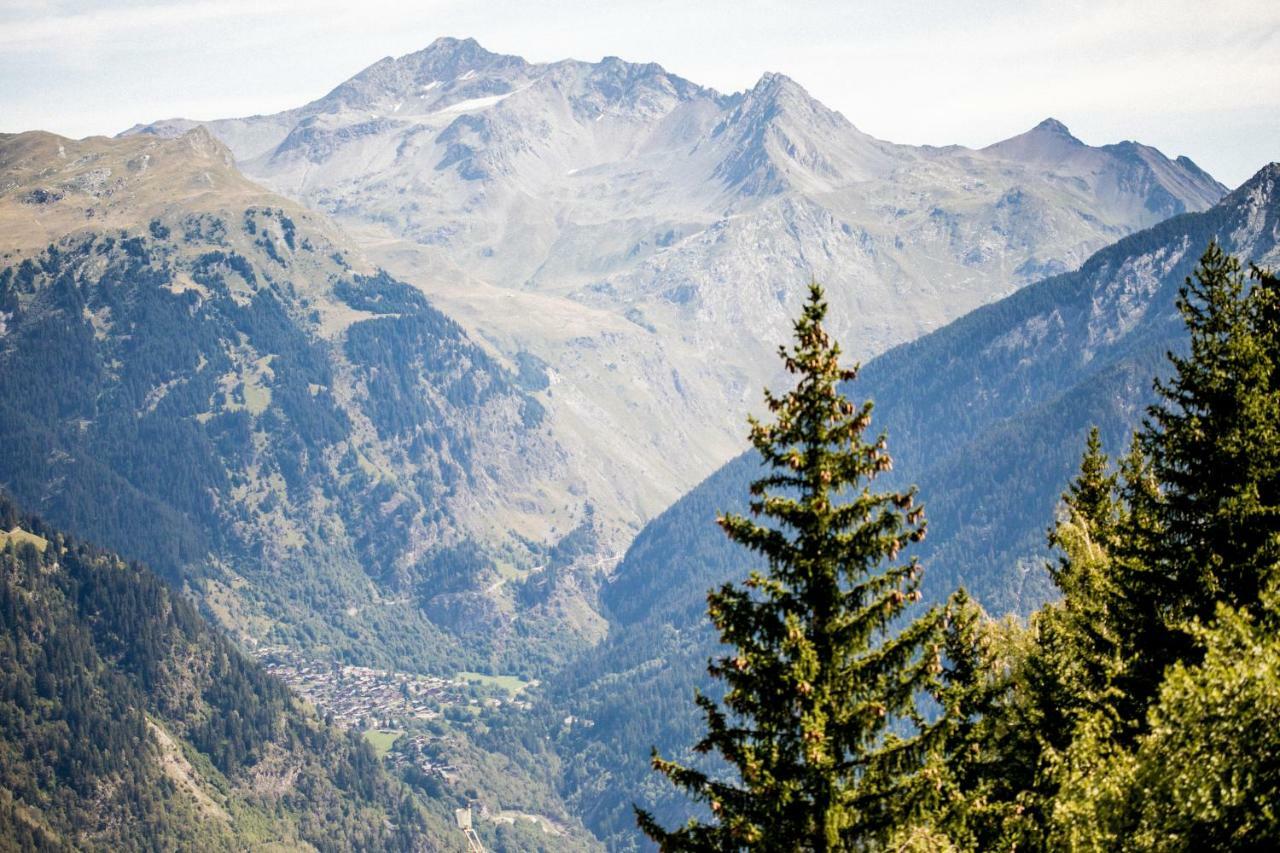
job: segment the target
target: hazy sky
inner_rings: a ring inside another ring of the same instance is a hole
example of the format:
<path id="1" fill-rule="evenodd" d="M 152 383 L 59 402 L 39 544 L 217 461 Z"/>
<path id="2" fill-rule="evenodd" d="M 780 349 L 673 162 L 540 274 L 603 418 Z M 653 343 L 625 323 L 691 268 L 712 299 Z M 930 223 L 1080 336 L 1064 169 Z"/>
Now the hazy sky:
<path id="1" fill-rule="evenodd" d="M 984 145 L 1027 129 L 1048 115 L 1058 118 L 1091 145 L 1137 138 L 1171 155 L 1186 154 L 1232 187 L 1267 162 L 1280 159 L 1280 0 L 1053 2 L 963 2 L 948 0 L 738 2 L 595 0 L 591 2 L 388 0 L 295 3 L 278 0 L 105 0 L 0 0 L 0 131 L 41 128 L 72 136 L 118 132 L 134 123 L 176 116 L 206 119 L 276 111 L 311 100 L 383 56 L 410 53 L 442 35 L 474 36 L 487 48 L 537 61 L 617 55 L 632 61 L 656 61 L 675 73 L 726 92 L 748 88 L 767 70 L 784 72 L 866 132 L 895 142 Z"/>

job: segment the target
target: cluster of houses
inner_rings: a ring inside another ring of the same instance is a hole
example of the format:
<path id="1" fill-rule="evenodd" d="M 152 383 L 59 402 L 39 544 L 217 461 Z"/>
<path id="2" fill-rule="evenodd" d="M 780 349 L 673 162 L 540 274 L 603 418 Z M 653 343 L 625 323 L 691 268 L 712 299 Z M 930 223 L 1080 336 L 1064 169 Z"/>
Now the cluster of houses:
<path id="1" fill-rule="evenodd" d="M 334 721 L 347 728 L 370 728 L 391 721 L 428 720 L 438 717 L 445 705 L 468 703 L 467 684 L 457 680 L 304 659 L 283 648 L 273 647 L 258 650 L 258 658 L 268 671 L 280 678 Z"/>
<path id="2" fill-rule="evenodd" d="M 433 735 L 415 734 L 406 734 L 397 739 L 394 750 L 387 755 L 387 760 L 394 768 L 403 769 L 410 766 L 415 767 L 426 776 L 435 776 L 447 783 L 453 784 L 458 778 L 458 767 L 438 756 L 437 751 L 428 746 L 439 737 Z"/>

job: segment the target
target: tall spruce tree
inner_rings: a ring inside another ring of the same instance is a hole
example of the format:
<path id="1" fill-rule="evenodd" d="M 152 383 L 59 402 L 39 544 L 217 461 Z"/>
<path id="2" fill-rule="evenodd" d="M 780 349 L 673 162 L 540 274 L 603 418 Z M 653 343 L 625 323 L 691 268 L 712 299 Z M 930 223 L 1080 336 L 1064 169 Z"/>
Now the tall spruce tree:
<path id="1" fill-rule="evenodd" d="M 1118 503 L 1119 478 L 1108 470 L 1108 457 L 1103 453 L 1099 431 L 1095 427 L 1089 434 L 1078 474 L 1062 497 L 1062 513 L 1048 536 L 1049 545 L 1060 550 L 1058 562 L 1050 567 L 1050 575 L 1063 598 L 1038 612 L 1033 623 L 1040 647 L 1053 662 L 1047 668 L 1056 684 L 1043 692 L 1046 718 L 1045 737 L 1060 747 L 1081 715 L 1116 702 L 1113 682 L 1119 670 L 1121 641 L 1111 615 L 1119 605 L 1113 582 L 1112 556 L 1117 527 L 1123 516 L 1123 507 Z"/>
<path id="2" fill-rule="evenodd" d="M 972 727 L 970 754 L 960 753 L 961 788 L 968 800 L 967 830 L 973 849 L 1043 849 L 1060 781 L 1058 769 L 1082 726 L 1115 721 L 1123 696 L 1114 683 L 1123 666 L 1115 614 L 1123 605 L 1113 581 L 1115 566 L 1112 550 L 1126 510 L 1119 498 L 1119 476 L 1111 470 L 1097 428 L 1089 433 L 1078 475 L 1069 483 L 1047 542 L 1059 555 L 1047 568 L 1062 597 L 1035 612 L 1024 629 L 1010 626 L 1003 655 L 977 659 L 986 672 L 969 673 L 964 680 L 987 686 L 986 703 L 967 711 L 965 726 Z M 973 641 L 948 643 L 948 658 L 959 659 L 974 654 Z"/>
<path id="3" fill-rule="evenodd" d="M 726 684 L 723 705 L 699 693 L 708 731 L 694 750 L 718 755 L 733 769 L 726 779 L 653 755 L 653 767 L 710 810 L 710 821 L 693 820 L 675 831 L 664 830 L 647 812 L 637 809 L 639 826 L 665 850 L 728 850 L 823 851 L 859 849 L 886 840 L 912 819 L 939 782 L 930 763 L 944 737 L 946 718 L 927 722 L 918 711 L 923 692 L 937 693 L 944 612 L 935 608 L 905 626 L 904 610 L 919 598 L 920 566 L 916 559 L 900 561 L 901 549 L 925 536 L 925 521 L 914 491 L 874 492 L 871 481 L 892 467 L 884 436 L 865 441 L 873 404 L 854 405 L 841 394 L 840 383 L 854 380 L 858 370 L 840 367 L 840 351 L 822 325 L 828 308 L 816 283 L 795 329 L 795 345 L 779 349 L 787 371 L 798 379 L 795 389 L 780 397 L 765 392 L 772 423 L 751 420 L 751 440 L 769 470 L 751 486 L 751 512 L 765 523 L 732 514 L 717 519 L 729 538 L 767 558 L 767 572 L 752 572 L 743 584 L 727 584 L 708 595 L 710 617 L 729 652 L 711 661 L 709 673 Z"/>
<path id="4" fill-rule="evenodd" d="M 1210 619 L 1218 602 L 1248 609 L 1256 604 L 1266 581 L 1280 561 L 1280 281 L 1255 267 L 1248 282 L 1238 261 L 1214 243 L 1206 251 L 1195 274 L 1181 290 L 1178 306 L 1190 334 L 1190 354 L 1185 357 L 1169 355 L 1176 372 L 1169 381 L 1156 383 L 1161 402 L 1152 408 L 1141 438 L 1162 491 L 1156 509 L 1164 519 L 1164 532 L 1147 558 L 1169 581 L 1162 597 L 1181 610 L 1171 617 Z"/>
<path id="5" fill-rule="evenodd" d="M 1121 638 L 1122 671 L 1116 675 L 1122 729 L 1128 738 L 1145 730 L 1147 709 L 1156 698 L 1166 667 L 1178 662 L 1195 662 L 1203 650 L 1191 626 L 1212 621 L 1219 603 L 1252 611 L 1280 565 L 1280 285 L 1275 276 L 1254 267 L 1249 281 L 1238 261 L 1212 242 L 1179 293 L 1177 306 L 1189 333 L 1189 353 L 1168 355 L 1174 371 L 1168 380 L 1155 382 L 1158 398 L 1121 467 L 1118 520 L 1112 539 L 1108 582 L 1113 592 L 1106 613 L 1112 635 Z"/>

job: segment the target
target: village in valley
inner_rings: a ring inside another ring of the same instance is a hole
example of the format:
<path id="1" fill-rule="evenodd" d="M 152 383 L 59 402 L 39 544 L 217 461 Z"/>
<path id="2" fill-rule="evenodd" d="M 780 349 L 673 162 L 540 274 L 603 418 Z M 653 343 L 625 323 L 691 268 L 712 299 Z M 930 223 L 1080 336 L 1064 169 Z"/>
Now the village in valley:
<path id="1" fill-rule="evenodd" d="M 466 720 L 483 708 L 497 709 L 507 707 L 526 711 L 530 703 L 517 697 L 529 683 L 512 677 L 492 676 L 479 673 L 459 673 L 451 678 L 372 668 L 306 658 L 284 646 L 259 648 L 256 655 L 264 667 L 312 704 L 329 721 L 342 727 L 364 732 L 380 755 L 386 755 L 392 744 L 404 735 L 408 749 L 397 750 L 400 762 L 410 755 L 421 772 L 449 781 L 449 766 L 433 759 L 420 745 L 435 738 L 441 718 Z"/>

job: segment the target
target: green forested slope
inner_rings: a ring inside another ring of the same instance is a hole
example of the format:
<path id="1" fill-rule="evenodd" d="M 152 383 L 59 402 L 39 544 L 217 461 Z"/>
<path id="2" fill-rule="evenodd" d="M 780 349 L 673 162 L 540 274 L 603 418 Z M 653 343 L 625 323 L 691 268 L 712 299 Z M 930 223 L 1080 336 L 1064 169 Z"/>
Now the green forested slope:
<path id="1" fill-rule="evenodd" d="M 413 290 L 388 278 L 353 275 L 339 280 L 338 293 L 368 316 L 347 330 L 345 379 L 368 387 L 368 395 L 342 404 L 336 396 L 339 375 L 325 342 L 309 331 L 288 282 L 265 280 L 240 253 L 214 249 L 187 262 L 150 237 L 87 236 L 51 247 L 35 259 L 0 271 L 0 300 L 9 326 L 0 351 L 0 480 L 14 495 L 62 523 L 156 566 L 170 578 L 210 594 L 245 579 L 236 604 L 271 618 L 277 627 L 263 638 L 288 643 L 345 645 L 339 627 L 346 607 L 411 583 L 412 567 L 396 565 L 417 515 L 429 511 L 441 519 L 450 482 L 467 477 L 471 437 L 454 429 L 439 408 L 481 406 L 493 395 L 517 396 L 503 373 Z M 390 512 L 383 507 L 403 491 L 366 459 L 352 414 L 366 418 L 378 434 L 396 437 L 414 473 L 411 496 Z M 367 621 L 344 628 L 408 658 L 415 650 L 392 645 L 393 632 Z M 410 625 L 424 659 L 433 655 L 430 626 Z M 399 299 L 398 312 L 370 305 L 374 296 Z M 443 400 L 418 393 L 419 382 L 437 386 Z M 419 425 L 408 436 L 400 423 Z"/>
<path id="2" fill-rule="evenodd" d="M 146 569 L 70 537 L 31 517 L 21 516 L 7 499 L 0 502 L 0 655 L 0 847 L 7 849 L 228 850 L 271 844 L 290 849 L 347 850 L 449 850 L 455 842 L 443 817 L 432 813 L 382 770 L 371 748 L 359 738 L 329 727 L 200 617 L 191 606 Z"/>

